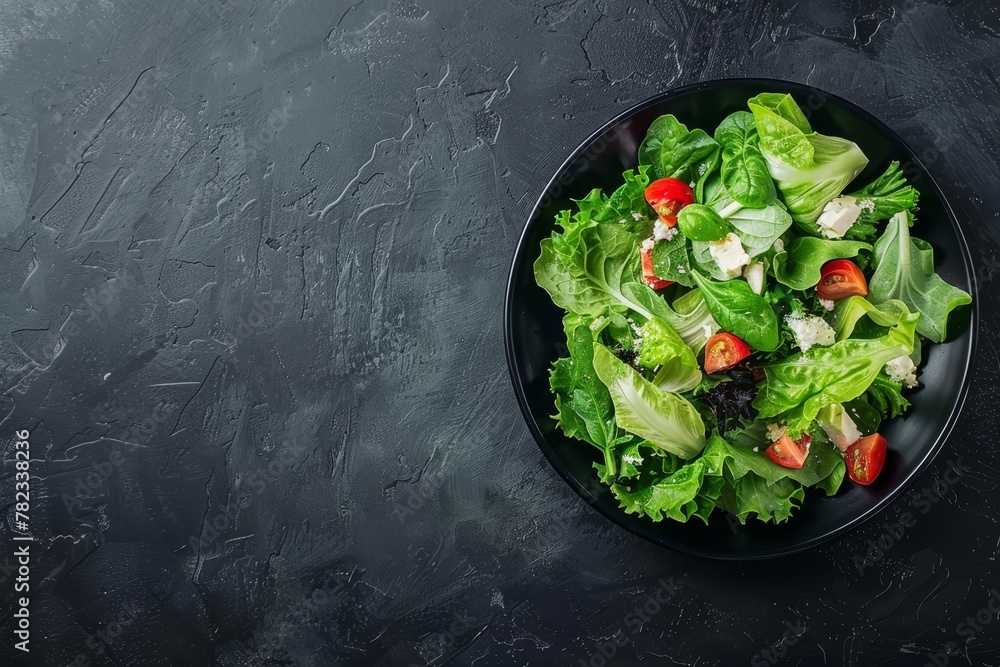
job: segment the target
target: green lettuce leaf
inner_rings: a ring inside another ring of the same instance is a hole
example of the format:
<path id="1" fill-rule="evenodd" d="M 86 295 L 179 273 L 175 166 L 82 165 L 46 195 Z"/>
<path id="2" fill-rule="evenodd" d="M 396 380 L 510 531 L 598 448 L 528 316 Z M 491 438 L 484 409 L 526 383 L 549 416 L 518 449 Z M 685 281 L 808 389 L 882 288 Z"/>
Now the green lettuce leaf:
<path id="1" fill-rule="evenodd" d="M 730 475 L 727 471 L 725 484 L 717 502 L 718 506 L 736 516 L 743 525 L 752 514 L 760 520 L 767 522 L 781 523 L 790 518 L 793 510 L 799 506 L 804 498 L 804 488 L 790 479 L 782 479 L 774 484 L 768 485 L 766 481 L 754 474 L 749 474 L 737 479 L 730 479 Z"/>
<path id="2" fill-rule="evenodd" d="M 647 318 L 654 315 L 646 306 L 633 300 L 623 288 L 630 283 L 641 281 L 638 238 L 622 226 L 601 224 L 583 229 L 576 234 L 577 238 L 567 255 L 558 251 L 555 238 L 541 241 L 541 252 L 534 265 L 536 282 L 548 292 L 554 303 L 568 311 L 587 316 L 596 317 L 608 310 L 620 311 L 631 309 Z"/>
<path id="3" fill-rule="evenodd" d="M 838 195 L 867 165 L 868 159 L 854 142 L 841 138 L 824 135 L 814 132 L 791 95 L 769 94 L 760 94 L 748 101 L 760 138 L 760 149 L 789 211 L 802 230 L 811 235 L 818 235 L 815 223 L 827 203 Z"/>
<path id="4" fill-rule="evenodd" d="M 594 344 L 595 338 L 589 320 L 572 314 L 563 319 L 570 356 L 555 361 L 550 374 L 550 387 L 555 396 L 556 413 L 554 417 L 560 429 L 568 436 L 589 443 L 602 452 L 607 473 L 607 480 L 613 480 L 617 475 L 617 465 L 613 450 L 623 439 L 624 434 L 617 426 L 614 420 L 614 409 L 610 394 L 595 372 L 593 365 Z"/>
<path id="5" fill-rule="evenodd" d="M 696 353 L 701 349 L 712 335 L 719 330 L 719 326 L 713 318 L 700 290 L 696 289 L 687 292 L 676 298 L 671 307 L 661 296 L 644 284 L 630 283 L 624 286 L 624 291 L 627 297 L 670 325 L 691 349 Z"/>
<path id="6" fill-rule="evenodd" d="M 829 324 L 834 328 L 837 340 L 842 340 L 850 337 L 861 318 L 867 316 L 877 325 L 885 327 L 895 326 L 899 321 L 900 317 L 910 312 L 904 303 L 898 300 L 889 300 L 879 305 L 875 305 L 863 297 L 855 295 L 837 301 L 834 309 L 828 317 Z"/>
<path id="7" fill-rule="evenodd" d="M 873 262 L 875 269 L 869 284 L 869 299 L 876 304 L 881 304 L 889 300 L 897 299 L 905 303 L 908 308 L 921 314 L 917 332 L 934 342 L 943 342 L 947 333 L 948 316 L 954 308 L 971 303 L 971 296 L 964 291 L 945 282 L 934 270 L 933 250 L 927 242 L 910 236 L 906 212 L 899 212 L 891 218 L 883 234 L 875 244 Z"/>
<path id="8" fill-rule="evenodd" d="M 901 383 L 893 381 L 886 374 L 879 374 L 866 391 L 866 396 L 871 406 L 880 412 L 883 417 L 891 419 L 903 413 L 910 407 L 910 403 L 902 394 L 903 387 Z"/>
<path id="9" fill-rule="evenodd" d="M 660 366 L 652 381 L 660 390 L 672 392 L 685 392 L 701 383 L 702 373 L 694 353 L 677 332 L 665 322 L 657 317 L 647 321 L 641 328 L 641 344 L 639 350 L 639 364 L 650 369 Z"/>
<path id="10" fill-rule="evenodd" d="M 765 444 L 761 444 L 756 453 L 749 447 L 730 443 L 716 434 L 709 438 L 701 456 L 661 475 L 642 472 L 630 483 L 613 485 L 612 489 L 626 513 L 644 514 L 656 522 L 666 518 L 684 522 L 695 516 L 705 521 L 716 505 L 736 515 L 742 524 L 752 514 L 762 521 L 785 521 L 804 496 L 804 485 L 819 488 L 829 495 L 835 494 L 843 479 L 846 468 L 842 455 L 827 443 L 820 443 L 812 448 L 802 470 L 793 470 L 776 465 L 764 454 Z"/>
<path id="11" fill-rule="evenodd" d="M 874 339 L 845 339 L 827 347 L 816 346 L 785 361 L 764 366 L 765 378 L 753 403 L 761 419 L 780 417 L 788 422 L 788 428 L 793 436 L 807 428 L 823 407 L 832 403 L 845 403 L 863 394 L 877 377 L 889 360 L 912 353 L 918 315 L 909 313 L 900 317 L 899 322 L 884 336 Z"/>
<path id="12" fill-rule="evenodd" d="M 668 518 L 683 523 L 696 516 L 706 523 L 709 516 L 714 509 L 722 485 L 721 466 L 717 467 L 718 473 L 710 473 L 712 464 L 703 456 L 664 477 L 646 479 L 634 485 L 634 491 L 627 486 L 619 484 L 612 486 L 612 490 L 626 514 L 639 514 L 647 516 L 655 522 Z"/>
<path id="13" fill-rule="evenodd" d="M 701 417 L 689 401 L 674 393 L 661 390 L 644 378 L 635 370 L 621 361 L 600 343 L 594 345 L 593 365 L 598 376 L 608 389 L 614 406 L 615 419 L 618 426 L 683 459 L 689 459 L 701 452 L 705 444 L 705 426 Z"/>
<path id="14" fill-rule="evenodd" d="M 850 195 L 859 200 L 863 212 L 845 234 L 845 238 L 872 242 L 876 237 L 877 222 L 889 219 L 893 215 L 902 211 L 908 211 L 911 215 L 918 211 L 919 192 L 912 186 L 906 184 L 906 178 L 901 169 L 899 161 L 893 161 L 882 175 L 860 190 Z"/>

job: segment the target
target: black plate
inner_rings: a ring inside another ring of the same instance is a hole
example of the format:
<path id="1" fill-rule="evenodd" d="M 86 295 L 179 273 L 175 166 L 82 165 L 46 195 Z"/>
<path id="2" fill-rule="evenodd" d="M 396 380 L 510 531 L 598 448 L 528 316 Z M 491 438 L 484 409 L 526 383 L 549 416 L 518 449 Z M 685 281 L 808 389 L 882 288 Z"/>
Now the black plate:
<path id="1" fill-rule="evenodd" d="M 954 214 L 940 190 L 912 150 L 884 124 L 860 108 L 833 95 L 795 83 L 760 79 L 738 79 L 706 82 L 672 90 L 636 106 L 604 126 L 581 145 L 556 173 L 534 208 L 517 247 L 509 281 L 505 307 L 505 340 L 507 359 L 519 405 L 538 444 L 554 467 L 585 500 L 614 522 L 655 543 L 692 554 L 725 559 L 758 559 L 796 552 L 835 537 L 873 517 L 903 491 L 941 449 L 958 416 L 966 394 L 976 326 L 975 287 L 968 250 Z M 724 116 L 746 108 L 746 100 L 762 92 L 792 92 L 818 132 L 849 138 L 859 144 L 871 162 L 855 183 L 869 182 L 895 159 L 908 166 L 912 182 L 921 192 L 920 209 L 914 233 L 934 245 L 937 270 L 943 278 L 973 294 L 974 305 L 952 313 L 949 343 L 927 347 L 920 377 L 923 386 L 909 397 L 914 406 L 905 418 L 895 419 L 881 430 L 891 449 L 881 476 L 868 488 L 846 481 L 833 499 L 812 491 L 788 522 L 775 526 L 753 521 L 742 527 L 718 509 L 707 526 L 695 520 L 683 525 L 668 519 L 658 523 L 622 511 L 610 491 L 598 483 L 592 466 L 597 449 L 563 436 L 550 416 L 555 412 L 547 376 L 552 361 L 567 353 L 561 323 L 563 313 L 535 283 L 531 266 L 539 254 L 539 243 L 553 232 L 554 215 L 597 186 L 609 191 L 621 183 L 621 171 L 636 166 L 636 153 L 650 123 L 659 115 L 672 113 L 691 128 L 700 127 L 711 133 Z"/>

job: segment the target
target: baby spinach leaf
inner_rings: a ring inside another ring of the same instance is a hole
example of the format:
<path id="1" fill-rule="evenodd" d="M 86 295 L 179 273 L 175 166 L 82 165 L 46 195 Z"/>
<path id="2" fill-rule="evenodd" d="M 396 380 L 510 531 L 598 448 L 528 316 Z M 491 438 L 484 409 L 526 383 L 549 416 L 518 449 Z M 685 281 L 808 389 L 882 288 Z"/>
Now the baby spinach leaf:
<path id="1" fill-rule="evenodd" d="M 672 115 L 665 115 L 654 120 L 647 131 L 647 135 L 638 150 L 638 161 L 640 165 L 651 165 L 655 178 L 677 178 L 687 183 L 695 183 L 699 201 L 704 181 L 718 164 L 720 148 L 716 141 L 701 129 L 690 130 Z"/>
<path id="2" fill-rule="evenodd" d="M 694 285 L 693 279 L 690 274 L 691 270 L 691 260 L 690 256 L 691 242 L 682 234 L 677 234 L 670 240 L 656 241 L 652 253 L 654 274 L 664 280 L 670 280 L 680 285 L 690 287 Z"/>
<path id="3" fill-rule="evenodd" d="M 704 242 L 717 241 L 724 239 L 731 230 L 730 225 L 711 207 L 699 204 L 691 204 L 680 209 L 677 220 L 680 231 L 684 236 L 693 241 L 700 241 Z"/>
<path id="4" fill-rule="evenodd" d="M 792 224 L 792 218 L 788 213 L 779 203 L 775 202 L 764 208 L 742 208 L 725 218 L 736 231 L 747 253 L 753 258 L 769 251 L 773 246 L 775 241 L 783 235 Z"/>
<path id="5" fill-rule="evenodd" d="M 748 284 L 740 279 L 724 282 L 716 282 L 702 276 L 697 271 L 693 271 L 693 276 L 701 291 L 712 316 L 722 329 L 734 334 L 745 341 L 751 348 L 762 351 L 774 350 L 779 342 L 778 322 L 774 312 L 762 297 L 754 293 Z"/>
<path id="6" fill-rule="evenodd" d="M 861 242 L 824 239 L 811 237 L 798 237 L 787 246 L 783 252 L 776 253 L 773 260 L 774 275 L 777 281 L 797 290 L 805 290 L 815 286 L 820 281 L 822 265 L 833 259 L 856 257 L 859 251 L 872 249 L 869 244 Z"/>
<path id="7" fill-rule="evenodd" d="M 722 146 L 721 178 L 726 190 L 731 198 L 746 207 L 760 209 L 773 203 L 776 198 L 776 190 L 765 160 L 759 149 L 759 136 L 751 113 L 744 111 L 738 111 L 725 118 L 715 131 L 715 140 Z"/>

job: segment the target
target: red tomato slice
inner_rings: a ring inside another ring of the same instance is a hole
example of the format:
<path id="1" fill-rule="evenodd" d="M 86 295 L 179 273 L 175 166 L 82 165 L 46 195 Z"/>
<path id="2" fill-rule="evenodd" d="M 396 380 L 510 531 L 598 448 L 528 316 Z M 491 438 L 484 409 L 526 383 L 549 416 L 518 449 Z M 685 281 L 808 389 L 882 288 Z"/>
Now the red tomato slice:
<path id="1" fill-rule="evenodd" d="M 645 281 L 652 289 L 659 290 L 674 284 L 673 281 L 663 280 L 657 277 L 654 272 L 653 267 L 652 251 L 653 247 L 653 243 L 644 243 L 641 249 L 642 274 Z"/>
<path id="2" fill-rule="evenodd" d="M 866 280 L 863 274 L 856 264 L 849 260 L 843 259 L 837 259 L 825 263 L 821 270 L 821 278 L 816 288 L 818 296 L 823 299 L 832 300 L 839 300 L 853 295 L 868 296 L 868 288 Z"/>
<path id="3" fill-rule="evenodd" d="M 663 178 L 652 182 L 645 190 L 645 198 L 650 205 L 657 213 L 661 221 L 669 227 L 676 225 L 676 215 L 681 208 L 695 201 L 694 193 L 687 184 L 677 178 Z"/>
<path id="4" fill-rule="evenodd" d="M 855 482 L 862 485 L 869 485 L 876 479 L 884 465 L 887 450 L 885 438 L 877 433 L 860 439 L 848 447 L 845 453 L 845 458 L 848 476 Z"/>
<path id="5" fill-rule="evenodd" d="M 793 440 L 787 435 L 782 435 L 780 439 L 771 445 L 766 451 L 767 456 L 777 464 L 790 469 L 801 469 L 809 452 L 809 444 L 812 437 L 804 433 L 799 440 Z"/>
<path id="6" fill-rule="evenodd" d="M 707 374 L 728 370 L 751 354 L 748 345 L 740 338 L 730 333 L 720 332 L 706 342 L 704 367 Z"/>

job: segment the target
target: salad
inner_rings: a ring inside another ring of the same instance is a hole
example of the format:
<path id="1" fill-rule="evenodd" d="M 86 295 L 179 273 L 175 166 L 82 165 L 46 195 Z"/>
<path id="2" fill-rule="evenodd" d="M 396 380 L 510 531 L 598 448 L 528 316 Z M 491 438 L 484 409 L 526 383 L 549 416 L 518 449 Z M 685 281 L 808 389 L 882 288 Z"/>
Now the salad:
<path id="1" fill-rule="evenodd" d="M 553 363 L 550 376 L 558 425 L 566 435 L 596 447 L 594 475 L 609 487 L 626 512 L 685 522 L 695 517 L 705 522 L 717 507 L 739 518 L 781 523 L 802 503 L 807 486 L 834 495 L 847 475 L 856 484 L 869 485 L 880 475 L 888 444 L 879 433 L 881 423 L 908 410 L 907 391 L 919 385 L 922 342 L 940 343 L 945 339 L 949 314 L 972 297 L 935 274 L 932 246 L 913 235 L 919 196 L 896 161 L 863 188 L 849 188 L 869 160 L 851 140 L 817 133 L 790 94 L 763 93 L 747 101 L 747 110 L 728 115 L 710 135 L 667 114 L 653 121 L 638 151 L 638 167 L 624 172 L 622 185 L 608 195 L 596 189 L 557 216 L 557 230 L 543 242 L 533 269 L 537 282 L 565 312 L 566 355 Z"/>

